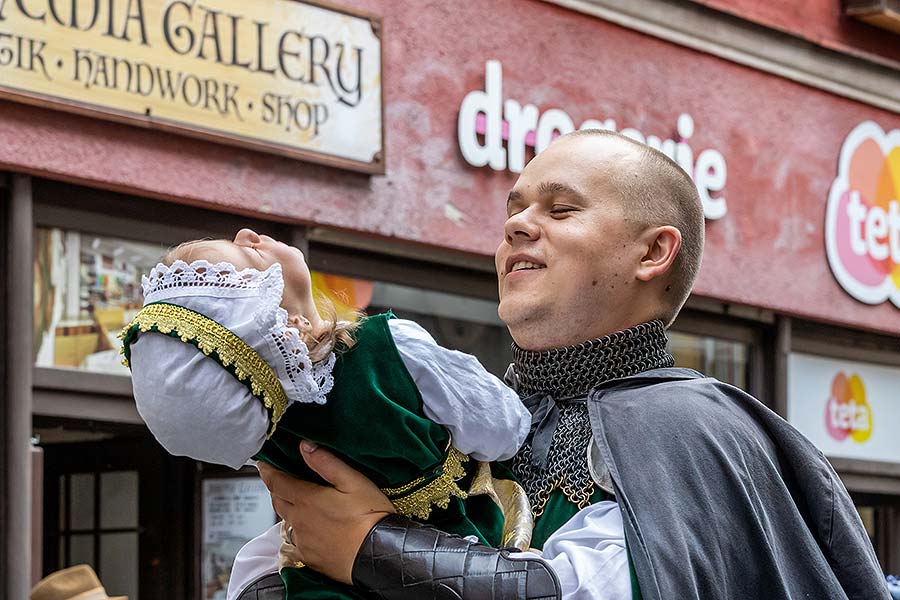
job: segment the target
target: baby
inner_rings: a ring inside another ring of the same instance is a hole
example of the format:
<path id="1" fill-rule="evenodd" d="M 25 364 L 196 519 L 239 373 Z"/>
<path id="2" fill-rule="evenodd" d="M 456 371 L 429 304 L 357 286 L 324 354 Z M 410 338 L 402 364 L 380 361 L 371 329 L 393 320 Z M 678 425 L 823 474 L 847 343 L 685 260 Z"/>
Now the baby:
<path id="1" fill-rule="evenodd" d="M 483 368 L 474 357 L 440 347 L 419 325 L 387 314 L 362 318 L 357 324 L 321 318 L 314 303 L 309 270 L 299 250 L 244 228 L 232 240 L 194 241 L 177 247 L 143 279 L 145 305 L 123 333 L 125 359 L 131 368 L 136 406 L 155 437 L 170 453 L 237 468 L 253 459 L 262 460 L 299 477 L 321 482 L 299 456 L 298 442 L 305 438 L 327 447 L 379 485 L 400 513 L 434 524 L 442 530 L 476 538 L 494 547 L 509 542 L 510 523 L 505 523 L 496 492 L 469 493 L 491 479 L 490 472 L 475 463 L 511 458 L 528 433 L 532 418 L 515 393 Z M 366 594 L 328 579 L 300 564 L 282 569 L 287 598 L 364 598 Z"/>

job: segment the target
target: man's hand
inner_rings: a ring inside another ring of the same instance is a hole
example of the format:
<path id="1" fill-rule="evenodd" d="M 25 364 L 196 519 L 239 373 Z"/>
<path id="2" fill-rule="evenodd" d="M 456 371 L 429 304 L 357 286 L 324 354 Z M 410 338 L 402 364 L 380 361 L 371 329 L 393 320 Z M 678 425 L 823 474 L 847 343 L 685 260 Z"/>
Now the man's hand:
<path id="1" fill-rule="evenodd" d="M 293 529 L 292 542 L 297 548 L 303 563 L 337 581 L 350 584 L 353 564 L 359 549 L 366 536 L 375 524 L 395 510 L 388 498 L 367 478 L 344 463 L 328 451 L 309 442 L 302 442 L 299 447 L 307 465 L 332 485 L 323 486 L 299 480 L 268 465 L 260 463 L 259 469 L 262 480 L 271 492 L 275 510 Z"/>

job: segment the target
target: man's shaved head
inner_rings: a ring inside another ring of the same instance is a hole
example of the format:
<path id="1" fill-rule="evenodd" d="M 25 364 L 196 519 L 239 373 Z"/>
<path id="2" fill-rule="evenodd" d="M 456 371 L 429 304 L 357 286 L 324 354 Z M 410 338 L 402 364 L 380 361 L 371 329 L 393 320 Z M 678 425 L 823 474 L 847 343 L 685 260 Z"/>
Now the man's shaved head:
<path id="1" fill-rule="evenodd" d="M 606 175 L 630 216 L 641 226 L 672 225 L 682 233 L 682 244 L 671 270 L 669 310 L 658 317 L 667 325 L 671 324 L 688 297 L 701 264 L 704 241 L 705 224 L 702 203 L 694 183 L 685 171 L 674 161 L 661 152 L 635 140 L 611 131 L 595 129 L 574 131 L 553 143 L 563 143 L 587 136 L 601 136 L 620 142 L 631 160 L 624 160 L 614 169 L 610 169 Z"/>

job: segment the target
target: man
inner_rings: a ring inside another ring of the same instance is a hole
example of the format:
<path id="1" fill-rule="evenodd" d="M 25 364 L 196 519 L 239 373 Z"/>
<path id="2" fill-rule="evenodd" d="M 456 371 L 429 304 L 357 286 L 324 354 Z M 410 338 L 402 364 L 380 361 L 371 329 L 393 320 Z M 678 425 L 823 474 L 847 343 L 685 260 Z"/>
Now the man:
<path id="1" fill-rule="evenodd" d="M 664 334 L 688 296 L 702 257 L 704 223 L 699 199 L 690 178 L 663 154 L 614 133 L 586 131 L 563 136 L 527 165 L 509 196 L 505 234 L 496 254 L 501 314 L 515 342 L 513 363 L 508 378 L 533 414 L 532 434 L 511 465 L 528 494 L 536 518 L 533 545 L 543 546 L 543 556 L 486 548 L 398 517 L 380 490 L 325 450 L 303 443 L 303 457 L 332 487 L 297 481 L 270 469 L 260 468 L 277 510 L 292 526 L 297 554 L 304 563 L 331 577 L 388 598 L 632 598 L 661 599 L 712 598 L 889 598 L 867 535 L 843 486 L 820 452 L 780 418 L 743 392 L 687 369 L 673 369 Z"/>

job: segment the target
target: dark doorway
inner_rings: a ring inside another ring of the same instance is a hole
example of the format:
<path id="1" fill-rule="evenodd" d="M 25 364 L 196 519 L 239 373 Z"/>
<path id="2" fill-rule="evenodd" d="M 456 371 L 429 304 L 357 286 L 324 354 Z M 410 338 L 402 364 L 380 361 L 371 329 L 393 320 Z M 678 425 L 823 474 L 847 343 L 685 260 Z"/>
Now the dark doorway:
<path id="1" fill-rule="evenodd" d="M 94 568 L 110 595 L 127 595 L 130 600 L 158 600 L 187 597 L 191 572 L 193 507 L 190 496 L 192 477 L 189 461 L 183 461 L 167 456 L 154 440 L 146 438 L 112 439 L 99 441 L 52 444 L 45 445 L 44 486 L 44 573 L 85 562 Z"/>
<path id="2" fill-rule="evenodd" d="M 886 574 L 895 574 L 900 573 L 900 498 L 890 495 L 851 493 L 852 497 L 875 550 L 882 568 Z"/>

